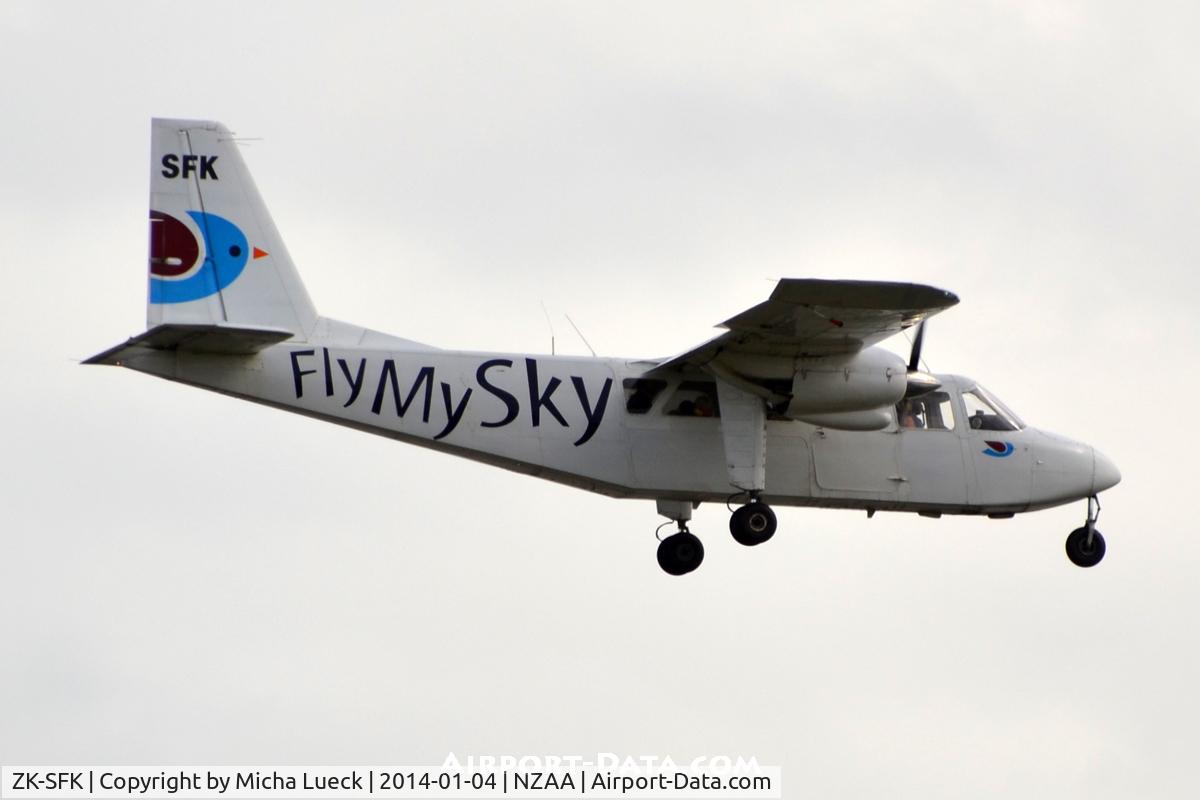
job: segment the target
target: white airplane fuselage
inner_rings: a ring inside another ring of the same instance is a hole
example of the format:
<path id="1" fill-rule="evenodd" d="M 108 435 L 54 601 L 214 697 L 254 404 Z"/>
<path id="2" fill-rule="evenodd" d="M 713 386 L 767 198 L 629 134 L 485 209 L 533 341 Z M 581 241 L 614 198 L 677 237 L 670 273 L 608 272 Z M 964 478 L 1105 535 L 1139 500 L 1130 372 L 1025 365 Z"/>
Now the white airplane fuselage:
<path id="1" fill-rule="evenodd" d="M 626 386 L 645 375 L 647 362 L 620 359 L 444 351 L 330 322 L 325 326 L 337 332 L 326 341 L 277 344 L 248 356 L 153 349 L 125 356 L 124 367 L 615 497 L 698 502 L 723 501 L 740 491 L 730 484 L 719 416 L 681 416 L 669 407 L 678 384 L 707 380 L 703 374 L 667 380 L 650 408 L 631 412 Z M 970 429 L 960 395 L 974 383 L 957 375 L 938 377 L 954 402 L 954 426 L 946 430 L 906 430 L 895 421 L 882 431 L 846 431 L 780 418 L 766 422 L 766 485 L 761 499 L 771 504 L 1001 516 L 1063 504 L 1096 494 L 1119 480 L 1114 466 L 1089 446 L 1031 428 L 1001 432 Z M 379 343 L 369 347 L 344 343 L 373 339 Z M 1012 445 L 997 451 L 988 441 Z"/>

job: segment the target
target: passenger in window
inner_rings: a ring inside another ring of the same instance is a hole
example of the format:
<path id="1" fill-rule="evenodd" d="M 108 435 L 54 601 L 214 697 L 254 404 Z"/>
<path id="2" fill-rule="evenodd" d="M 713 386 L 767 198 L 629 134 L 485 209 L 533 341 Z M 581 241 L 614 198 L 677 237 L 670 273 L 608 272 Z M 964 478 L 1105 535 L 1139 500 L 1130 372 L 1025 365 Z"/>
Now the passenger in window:
<path id="1" fill-rule="evenodd" d="M 691 400 L 682 400 L 675 410 L 671 412 L 672 415 L 687 416 L 695 416 L 695 403 Z"/>
<path id="2" fill-rule="evenodd" d="M 714 403 L 710 396 L 705 394 L 698 396 L 694 404 L 693 412 L 696 417 L 710 417 L 714 416 Z"/>
<path id="3" fill-rule="evenodd" d="M 898 406 L 898 420 L 901 428 L 916 429 L 920 429 L 925 427 L 924 423 L 920 416 L 922 409 L 919 403 L 915 401 L 902 401 Z"/>
<path id="4" fill-rule="evenodd" d="M 627 410 L 632 413 L 645 413 L 650 410 L 653 402 L 653 396 L 644 384 L 639 383 L 636 387 L 634 392 L 630 397 L 627 403 Z"/>

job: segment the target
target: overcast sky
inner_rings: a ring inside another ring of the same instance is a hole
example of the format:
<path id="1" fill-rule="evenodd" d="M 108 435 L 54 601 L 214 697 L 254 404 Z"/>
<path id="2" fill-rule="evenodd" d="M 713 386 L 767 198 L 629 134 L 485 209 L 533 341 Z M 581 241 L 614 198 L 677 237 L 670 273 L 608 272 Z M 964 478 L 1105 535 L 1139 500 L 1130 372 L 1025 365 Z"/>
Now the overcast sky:
<path id="1" fill-rule="evenodd" d="M 1193 3 L 1003 2 L 608 4 L 19 3 L 0 2 L 0 211 L 4 456 L 0 461 L 0 761 L 7 763 L 437 763 L 454 753 L 740 754 L 783 766 L 786 797 L 1178 798 L 1195 785 L 1200 541 L 1190 505 L 1196 379 L 1200 164 L 1200 14 Z M 1103 497 L 1107 560 L 1086 572 L 1066 561 L 1063 538 L 1084 520 L 1083 503 L 1001 522 L 781 508 L 779 535 L 752 551 L 731 541 L 724 507 L 701 506 L 692 525 L 708 552 L 698 573 L 671 580 L 656 567 L 653 503 L 611 500 L 124 371 L 76 364 L 144 328 L 149 117 L 216 118 L 248 138 L 244 156 L 321 313 L 449 348 L 548 352 L 547 307 L 560 352 L 586 353 L 566 313 L 602 355 L 665 357 L 706 339 L 714 324 L 764 299 L 778 277 L 867 278 L 935 283 L 963 299 L 929 326 L 924 355 L 933 370 L 976 376 L 1032 424 L 1092 443 L 1119 464 L 1125 481 Z"/>

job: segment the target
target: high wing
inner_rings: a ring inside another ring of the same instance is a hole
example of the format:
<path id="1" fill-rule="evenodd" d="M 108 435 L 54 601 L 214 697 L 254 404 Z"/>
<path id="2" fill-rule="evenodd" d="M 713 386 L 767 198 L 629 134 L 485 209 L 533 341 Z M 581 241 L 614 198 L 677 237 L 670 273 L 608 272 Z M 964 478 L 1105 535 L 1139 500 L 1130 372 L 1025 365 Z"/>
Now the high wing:
<path id="1" fill-rule="evenodd" d="M 658 364 L 650 371 L 657 372 L 703 366 L 720 354 L 789 357 L 852 354 L 881 341 L 959 302 L 953 293 L 927 285 L 891 282 L 806 279 L 781 279 L 768 299 L 719 325 L 729 330 L 710 341 Z"/>

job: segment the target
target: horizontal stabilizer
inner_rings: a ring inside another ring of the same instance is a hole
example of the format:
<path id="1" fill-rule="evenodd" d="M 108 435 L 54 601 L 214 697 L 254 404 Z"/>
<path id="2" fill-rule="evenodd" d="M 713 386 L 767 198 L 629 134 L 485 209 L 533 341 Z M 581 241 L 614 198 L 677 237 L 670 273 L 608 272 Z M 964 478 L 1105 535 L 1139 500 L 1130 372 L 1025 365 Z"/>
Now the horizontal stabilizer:
<path id="1" fill-rule="evenodd" d="M 116 365 L 140 352 L 153 351 L 175 351 L 237 355 L 247 355 L 294 337 L 292 332 L 278 328 L 195 324 L 167 324 L 157 326 L 119 345 L 87 359 L 82 363 Z"/>

